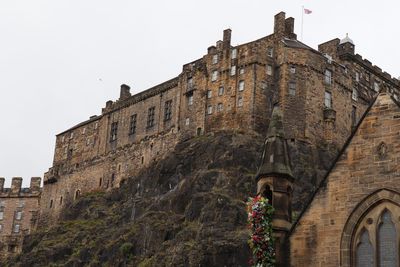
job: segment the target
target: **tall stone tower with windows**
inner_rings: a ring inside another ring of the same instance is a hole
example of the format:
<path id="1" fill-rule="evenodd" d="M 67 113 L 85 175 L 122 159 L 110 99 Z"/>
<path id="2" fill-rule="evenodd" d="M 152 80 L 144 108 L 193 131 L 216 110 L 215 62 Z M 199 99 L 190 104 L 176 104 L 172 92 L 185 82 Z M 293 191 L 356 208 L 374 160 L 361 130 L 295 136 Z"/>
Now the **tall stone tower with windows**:
<path id="1" fill-rule="evenodd" d="M 276 266 L 289 266 L 288 243 L 288 236 L 292 225 L 291 212 L 291 201 L 294 178 L 292 174 L 287 144 L 284 134 L 282 118 L 282 113 L 279 107 L 275 107 L 273 111 L 265 142 L 265 144 L 260 167 L 256 176 L 257 184 L 257 194 L 261 195 L 269 200 L 275 210 L 274 212 L 272 224 L 275 241 L 276 259 Z"/>

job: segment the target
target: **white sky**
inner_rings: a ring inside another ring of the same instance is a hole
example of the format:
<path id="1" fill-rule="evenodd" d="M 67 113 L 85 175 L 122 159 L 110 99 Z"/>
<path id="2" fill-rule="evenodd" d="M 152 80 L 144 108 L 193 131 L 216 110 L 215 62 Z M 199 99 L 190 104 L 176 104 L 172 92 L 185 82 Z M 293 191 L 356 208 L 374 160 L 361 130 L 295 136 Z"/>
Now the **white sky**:
<path id="1" fill-rule="evenodd" d="M 316 49 L 318 44 L 337 37 L 343 38 L 347 32 L 356 44 L 356 52 L 396 77 L 400 76 L 400 31 L 398 21 L 400 6 L 399 0 L 363 1 L 281 0 L 277 1 L 259 0 L 168 0 L 123 1 L 87 0 L 0 0 L 0 176 L 6 177 L 8 186 L 12 176 L 22 176 L 27 187 L 31 176 L 41 176 L 51 166 L 56 134 L 100 112 L 106 101 L 118 97 L 120 84 L 125 83 L 131 86 L 131 91 L 136 93 L 178 75 L 184 64 L 199 58 L 206 53 L 208 47 L 222 38 L 222 30 L 232 28 L 232 45 L 250 41 L 270 34 L 273 30 L 273 16 L 282 10 L 296 19 L 295 31 L 300 39 L 301 17 L 301 6 L 313 10 L 312 14 L 304 16 L 304 42 Z"/>

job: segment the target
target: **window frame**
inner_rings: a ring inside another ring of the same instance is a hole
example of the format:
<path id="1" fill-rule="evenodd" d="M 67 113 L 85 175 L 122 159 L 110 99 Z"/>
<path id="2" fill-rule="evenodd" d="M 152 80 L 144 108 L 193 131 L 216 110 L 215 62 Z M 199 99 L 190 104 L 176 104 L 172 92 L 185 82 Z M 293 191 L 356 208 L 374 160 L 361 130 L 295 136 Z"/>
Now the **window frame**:
<path id="1" fill-rule="evenodd" d="M 155 106 L 151 106 L 153 107 L 148 108 L 147 119 L 147 128 L 151 128 L 154 127 L 155 123 Z"/>

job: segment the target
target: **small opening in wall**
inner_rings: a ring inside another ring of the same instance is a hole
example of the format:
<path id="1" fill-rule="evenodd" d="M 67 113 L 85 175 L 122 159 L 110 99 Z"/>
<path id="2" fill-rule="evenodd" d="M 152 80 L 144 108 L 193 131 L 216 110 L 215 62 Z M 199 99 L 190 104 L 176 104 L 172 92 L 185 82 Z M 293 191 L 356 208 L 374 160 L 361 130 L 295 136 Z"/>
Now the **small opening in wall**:
<path id="1" fill-rule="evenodd" d="M 60 200 L 60 205 L 62 205 L 63 201 L 63 197 L 61 195 Z"/>
<path id="2" fill-rule="evenodd" d="M 102 185 L 102 178 L 100 178 L 99 181 L 99 187 L 103 186 Z"/>
<path id="3" fill-rule="evenodd" d="M 142 156 L 141 160 L 141 164 L 144 164 L 144 157 Z"/>
<path id="4" fill-rule="evenodd" d="M 270 204 L 272 204 L 272 192 L 269 185 L 267 185 L 264 190 L 262 194 L 263 197 L 268 199 Z"/>
<path id="5" fill-rule="evenodd" d="M 202 128 L 200 127 L 198 128 L 197 129 L 197 136 L 200 136 L 202 131 Z"/>
<path id="6" fill-rule="evenodd" d="M 52 208 L 53 206 L 53 200 L 50 200 L 50 203 L 49 208 Z"/>
<path id="7" fill-rule="evenodd" d="M 80 190 L 77 190 L 75 193 L 75 199 L 77 199 L 80 195 Z"/>

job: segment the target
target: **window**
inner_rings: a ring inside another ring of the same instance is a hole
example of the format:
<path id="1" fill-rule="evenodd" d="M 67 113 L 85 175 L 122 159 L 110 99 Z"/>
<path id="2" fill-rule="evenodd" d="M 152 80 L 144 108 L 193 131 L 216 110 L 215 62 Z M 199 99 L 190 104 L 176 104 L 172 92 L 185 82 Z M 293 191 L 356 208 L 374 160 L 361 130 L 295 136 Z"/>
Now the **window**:
<path id="1" fill-rule="evenodd" d="M 187 127 L 190 123 L 190 120 L 191 119 L 187 118 L 185 120 L 185 124 Z"/>
<path id="2" fill-rule="evenodd" d="M 111 187 L 114 187 L 115 176 L 114 172 L 111 176 Z"/>
<path id="3" fill-rule="evenodd" d="M 231 53 L 231 58 L 233 59 L 237 58 L 237 49 L 236 48 L 232 50 Z"/>
<path id="4" fill-rule="evenodd" d="M 65 136 L 62 136 L 61 141 L 62 142 L 66 141 L 65 140 Z"/>
<path id="5" fill-rule="evenodd" d="M 326 108 L 332 108 L 332 96 L 330 92 L 326 91 L 325 90 L 324 100 L 324 104 Z"/>
<path id="6" fill-rule="evenodd" d="M 294 96 L 296 95 L 296 83 L 292 82 L 290 82 L 289 85 L 289 95 Z"/>
<path id="7" fill-rule="evenodd" d="M 116 140 L 117 140 L 118 124 L 118 122 L 114 122 L 111 124 L 110 137 L 110 142 L 112 142 Z"/>
<path id="8" fill-rule="evenodd" d="M 63 203 L 63 197 L 61 195 L 59 204 L 62 205 Z"/>
<path id="9" fill-rule="evenodd" d="M 19 233 L 20 231 L 20 225 L 19 224 L 15 224 L 13 230 L 14 233 Z"/>
<path id="10" fill-rule="evenodd" d="M 243 105 L 243 99 L 244 98 L 240 97 L 238 99 L 238 107 L 242 107 Z"/>
<path id="11" fill-rule="evenodd" d="M 67 150 L 67 159 L 71 159 L 72 158 L 73 150 L 72 148 L 71 148 Z"/>
<path id="12" fill-rule="evenodd" d="M 236 73 L 236 66 L 231 66 L 230 73 L 231 76 L 234 76 Z"/>
<path id="13" fill-rule="evenodd" d="M 238 85 L 238 89 L 239 91 L 243 91 L 245 87 L 245 83 L 242 79 L 241 81 L 239 81 Z"/>
<path id="14" fill-rule="evenodd" d="M 193 81 L 192 77 L 189 77 L 187 80 L 187 89 L 189 89 L 189 90 L 193 88 Z"/>
<path id="15" fill-rule="evenodd" d="M 360 78 L 360 73 L 358 72 L 355 73 L 355 78 L 356 82 L 359 82 Z"/>
<path id="16" fill-rule="evenodd" d="M 214 54 L 216 55 L 213 55 L 212 60 L 212 64 L 217 64 L 218 62 L 218 54 Z"/>
<path id="17" fill-rule="evenodd" d="M 353 87 L 352 94 L 352 99 L 355 101 L 359 100 L 358 99 L 358 91 L 354 88 Z"/>
<path id="18" fill-rule="evenodd" d="M 210 104 L 207 108 L 207 114 L 210 115 L 212 114 L 212 107 Z"/>
<path id="19" fill-rule="evenodd" d="M 86 132 L 86 128 L 85 126 L 82 130 L 82 134 L 85 134 Z"/>
<path id="20" fill-rule="evenodd" d="M 377 92 L 379 92 L 379 83 L 376 81 L 374 81 L 374 90 Z"/>
<path id="21" fill-rule="evenodd" d="M 211 90 L 207 90 L 207 97 L 209 100 L 212 96 L 212 91 Z"/>
<path id="22" fill-rule="evenodd" d="M 4 225 L 0 224 L 0 233 L 3 229 L 3 226 Z"/>
<path id="23" fill-rule="evenodd" d="M 53 200 L 50 200 L 49 208 L 52 208 L 53 206 Z"/>
<path id="24" fill-rule="evenodd" d="M 365 75 L 366 82 L 367 80 L 369 83 L 370 79 L 370 75 L 371 74 L 367 73 Z"/>
<path id="25" fill-rule="evenodd" d="M 187 98 L 187 101 L 189 106 L 192 105 L 193 105 L 193 95 L 189 95 Z"/>
<path id="26" fill-rule="evenodd" d="M 3 220 L 4 218 L 4 211 L 0 211 L 0 220 Z"/>
<path id="27" fill-rule="evenodd" d="M 79 198 L 80 194 L 80 190 L 76 190 L 75 195 L 75 199 Z"/>
<path id="28" fill-rule="evenodd" d="M 271 76 L 272 74 L 272 66 L 271 65 L 267 65 L 266 68 L 267 75 Z"/>
<path id="29" fill-rule="evenodd" d="M 15 215 L 15 219 L 17 220 L 21 220 L 22 218 L 22 211 L 17 211 Z"/>
<path id="30" fill-rule="evenodd" d="M 272 47 L 268 47 L 267 52 L 268 57 L 273 57 L 273 48 Z"/>
<path id="31" fill-rule="evenodd" d="M 240 75 L 244 74 L 245 70 L 244 68 L 240 68 L 239 73 Z"/>
<path id="32" fill-rule="evenodd" d="M 99 187 L 103 186 L 102 185 L 102 178 L 100 178 L 99 181 Z"/>
<path id="33" fill-rule="evenodd" d="M 152 107 L 148 109 L 147 125 L 148 129 L 149 128 L 154 126 L 155 114 L 155 107 Z"/>
<path id="34" fill-rule="evenodd" d="M 137 114 L 133 114 L 132 116 L 131 114 L 130 120 L 129 131 L 129 135 L 132 135 L 136 133 L 137 118 Z"/>
<path id="35" fill-rule="evenodd" d="M 290 69 L 290 73 L 295 74 L 296 72 L 296 67 L 295 66 L 291 66 Z"/>
<path id="36" fill-rule="evenodd" d="M 164 115 L 164 120 L 166 121 L 171 119 L 172 117 L 172 100 L 169 100 L 165 102 Z"/>
<path id="37" fill-rule="evenodd" d="M 96 122 L 94 126 L 94 129 L 97 129 L 98 127 L 98 122 Z"/>
<path id="38" fill-rule="evenodd" d="M 73 139 L 74 135 L 73 131 L 72 133 L 71 131 L 70 136 L 70 137 L 68 138 Z"/>
<path id="39" fill-rule="evenodd" d="M 223 104 L 222 103 L 218 103 L 217 108 L 217 112 L 219 112 L 223 111 Z"/>
<path id="40" fill-rule="evenodd" d="M 218 95 L 221 96 L 224 94 L 224 87 L 220 86 L 222 87 L 219 87 L 218 91 Z"/>
<path id="41" fill-rule="evenodd" d="M 325 79 L 324 77 L 325 84 L 326 84 L 330 85 L 332 82 L 332 72 L 329 70 L 325 70 Z"/>
<path id="42" fill-rule="evenodd" d="M 86 141 L 86 146 L 89 146 L 91 142 L 90 143 L 90 138 L 87 138 Z"/>
<path id="43" fill-rule="evenodd" d="M 212 81 L 216 81 L 218 78 L 218 70 L 217 72 L 216 70 L 212 72 L 211 82 Z"/>

